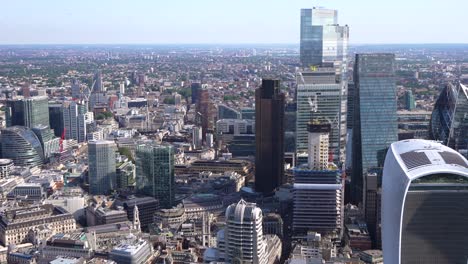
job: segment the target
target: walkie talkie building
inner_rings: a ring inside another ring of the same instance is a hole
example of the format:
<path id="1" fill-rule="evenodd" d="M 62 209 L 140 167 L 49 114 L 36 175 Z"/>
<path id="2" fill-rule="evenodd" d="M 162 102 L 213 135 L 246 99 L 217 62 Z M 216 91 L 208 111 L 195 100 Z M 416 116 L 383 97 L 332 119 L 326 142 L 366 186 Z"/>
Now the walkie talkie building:
<path id="1" fill-rule="evenodd" d="M 391 264 L 409 263 L 466 264 L 468 260 L 468 162 L 462 155 L 450 148 L 434 141 L 420 140 L 406 140 L 392 144 L 386 156 L 383 174 L 382 209 L 382 237 L 384 261 Z"/>

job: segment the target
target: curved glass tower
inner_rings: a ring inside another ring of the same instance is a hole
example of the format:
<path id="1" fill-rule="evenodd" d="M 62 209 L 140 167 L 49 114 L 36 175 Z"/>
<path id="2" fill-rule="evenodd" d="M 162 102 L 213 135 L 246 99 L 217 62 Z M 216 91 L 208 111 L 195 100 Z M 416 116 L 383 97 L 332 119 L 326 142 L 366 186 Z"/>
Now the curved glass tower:
<path id="1" fill-rule="evenodd" d="M 25 127 L 19 126 L 13 126 L 3 129 L 1 132 L 1 143 L 2 157 L 7 158 L 12 160 L 16 166 L 32 167 L 41 166 L 44 161 L 44 152 L 40 140 L 32 130 Z"/>
<path id="2" fill-rule="evenodd" d="M 382 199 L 382 238 L 384 258 L 385 263 L 398 264 L 402 263 L 449 264 L 465 264 L 468 260 L 468 229 L 466 225 L 468 221 L 468 161 L 460 154 L 452 149 L 434 141 L 420 140 L 406 140 L 392 144 L 386 156 L 383 174 Z"/>
<path id="3" fill-rule="evenodd" d="M 465 156 L 467 156 L 468 144 L 468 87 L 460 83 L 456 85 L 449 83 L 442 91 L 435 104 L 430 123 L 430 130 L 429 132 L 431 139 L 443 142 L 443 144 L 453 148 L 458 151 L 464 150 Z"/>

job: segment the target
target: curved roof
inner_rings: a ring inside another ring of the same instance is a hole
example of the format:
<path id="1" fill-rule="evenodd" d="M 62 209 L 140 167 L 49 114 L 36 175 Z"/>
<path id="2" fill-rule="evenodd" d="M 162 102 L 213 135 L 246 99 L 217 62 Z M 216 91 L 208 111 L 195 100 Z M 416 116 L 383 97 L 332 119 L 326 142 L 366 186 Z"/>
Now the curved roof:
<path id="1" fill-rule="evenodd" d="M 459 174 L 464 174 L 468 175 L 468 161 L 459 153 L 454 150 L 435 141 L 422 140 L 418 139 L 410 139 L 393 143 L 391 147 L 397 161 L 410 180 L 413 180 L 419 177 L 427 174 L 433 171 L 442 171 L 453 172 Z"/>

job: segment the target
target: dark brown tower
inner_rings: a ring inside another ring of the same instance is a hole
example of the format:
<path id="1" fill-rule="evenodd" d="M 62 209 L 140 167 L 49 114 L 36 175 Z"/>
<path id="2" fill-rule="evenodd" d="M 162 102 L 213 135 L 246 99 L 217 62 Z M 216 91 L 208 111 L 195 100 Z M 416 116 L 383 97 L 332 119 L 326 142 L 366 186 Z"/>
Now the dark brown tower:
<path id="1" fill-rule="evenodd" d="M 256 136 L 256 158 L 255 163 L 256 167 L 255 180 L 255 191 L 270 195 L 276 188 L 285 183 L 284 174 L 284 109 L 285 95 L 281 93 L 279 88 L 280 84 L 279 80 L 273 80 L 264 79 L 260 88 L 256 89 L 255 100 L 255 114 L 256 118 L 255 122 Z"/>
<path id="2" fill-rule="evenodd" d="M 201 125 L 202 129 L 202 136 L 204 142 L 207 132 L 212 132 L 214 128 L 214 122 L 213 107 L 210 99 L 209 90 L 205 88 L 198 89 L 196 109 L 197 112 L 196 115 L 197 124 Z"/>

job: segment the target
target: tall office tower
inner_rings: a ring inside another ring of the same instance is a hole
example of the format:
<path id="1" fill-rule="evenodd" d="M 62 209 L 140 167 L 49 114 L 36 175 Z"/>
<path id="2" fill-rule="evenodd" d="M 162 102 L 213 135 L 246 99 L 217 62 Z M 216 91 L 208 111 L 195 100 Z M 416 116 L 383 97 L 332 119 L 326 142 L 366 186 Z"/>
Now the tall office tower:
<path id="1" fill-rule="evenodd" d="M 54 132 L 55 136 L 60 137 L 61 137 L 63 130 L 64 126 L 63 125 L 63 118 L 62 103 L 56 102 L 50 102 L 49 105 L 49 112 L 50 128 L 54 130 Z"/>
<path id="2" fill-rule="evenodd" d="M 221 104 L 219 104 L 218 107 L 218 120 L 223 119 L 241 119 L 241 112 L 231 107 Z"/>
<path id="3" fill-rule="evenodd" d="M 93 81 L 92 90 L 94 92 L 105 92 L 105 87 L 104 89 L 102 78 L 102 74 L 101 70 L 97 70 L 94 75 L 93 77 Z"/>
<path id="4" fill-rule="evenodd" d="M 44 162 L 44 152 L 40 140 L 32 130 L 25 127 L 19 126 L 12 126 L 14 127 L 9 127 L 2 130 L 0 138 L 2 154 L 2 158 L 11 159 L 16 166 L 32 167 L 36 167 L 41 166 Z"/>
<path id="5" fill-rule="evenodd" d="M 213 109 L 214 107 L 211 101 L 209 91 L 207 88 L 202 88 L 198 90 L 196 109 L 198 124 L 201 124 L 203 141 L 205 140 L 206 133 L 214 131 L 214 116 Z"/>
<path id="6" fill-rule="evenodd" d="M 88 160 L 89 167 L 88 176 L 90 188 L 90 194 L 97 195 L 108 194 L 117 188 L 116 181 L 116 158 L 115 160 L 116 145 L 114 141 L 98 140 L 93 140 L 88 142 Z"/>
<path id="7" fill-rule="evenodd" d="M 40 142 L 44 153 L 44 159 L 47 161 L 51 156 L 52 158 L 53 153 L 59 152 L 60 138 L 56 137 L 55 138 L 54 131 L 47 126 L 41 125 L 40 125 L 33 128 L 32 129 L 32 130 L 36 135 Z"/>
<path id="8" fill-rule="evenodd" d="M 383 162 L 385 154 L 390 144 L 398 140 L 397 117 L 396 83 L 394 70 L 395 54 L 357 54 L 355 63 L 354 76 L 355 88 L 354 97 L 355 105 L 354 109 L 353 140 L 353 160 L 352 171 L 351 194 L 352 202 L 356 204 L 364 202 L 364 177 L 369 170 L 383 167 Z"/>
<path id="9" fill-rule="evenodd" d="M 65 139 L 74 139 L 78 142 L 85 142 L 87 134 L 87 126 L 94 121 L 94 117 L 92 112 L 88 112 L 87 104 L 74 101 L 63 102 L 62 108 L 63 118 L 63 123 L 65 135 Z"/>
<path id="10" fill-rule="evenodd" d="M 79 80 L 75 79 L 73 79 L 71 85 L 71 95 L 73 99 L 83 99 L 82 97 L 81 84 Z"/>
<path id="11" fill-rule="evenodd" d="M 338 74 L 336 68 L 332 67 L 321 67 L 312 71 L 308 70 L 298 73 L 297 80 L 297 90 L 296 94 L 297 104 L 296 131 L 296 153 L 300 155 L 307 152 L 308 137 L 307 126 L 311 120 L 319 120 L 331 124 L 330 143 L 330 152 L 333 156 L 333 161 L 338 165 L 342 164 L 345 160 L 346 136 L 346 106 L 347 102 L 346 93 L 346 83 L 341 79 L 343 74 Z"/>
<path id="12" fill-rule="evenodd" d="M 145 85 L 146 78 L 145 74 L 142 73 L 138 75 L 138 83 L 139 87 L 144 87 Z"/>
<path id="13" fill-rule="evenodd" d="M 407 90 L 406 92 L 405 90 L 405 98 L 404 96 L 405 104 L 405 109 L 410 111 L 415 109 L 416 105 L 415 104 L 415 99 L 413 94 L 411 90 Z"/>
<path id="14" fill-rule="evenodd" d="M 325 62 L 333 62 L 338 61 L 342 62 L 343 70 L 346 66 L 346 59 L 348 46 L 349 30 L 348 26 L 338 26 L 338 10 L 333 10 L 314 7 L 313 9 L 301 9 L 300 49 L 300 58 L 302 66 L 306 68 L 313 66 L 320 66 Z"/>
<path id="15" fill-rule="evenodd" d="M 353 127 L 354 107 L 354 94 L 355 86 L 354 82 L 349 82 L 347 88 L 347 122 L 346 120 L 347 128 L 347 132 L 346 149 L 345 168 L 348 169 L 352 168 L 353 149 L 352 148 Z"/>
<path id="16" fill-rule="evenodd" d="M 373 171 L 368 172 L 365 176 L 366 177 L 365 184 L 365 198 L 366 204 L 364 209 L 364 213 L 365 219 L 368 229 L 370 235 L 373 243 L 373 248 L 381 248 L 381 184 L 381 169 Z"/>
<path id="17" fill-rule="evenodd" d="M 125 93 L 125 84 L 124 82 L 120 82 L 119 85 L 119 93 L 122 95 L 126 94 Z"/>
<path id="18" fill-rule="evenodd" d="M 34 127 L 38 125 L 44 125 L 49 126 L 48 98 L 45 96 L 36 96 L 38 97 L 10 99 L 6 101 L 6 126 L 24 126 L 30 128 Z"/>
<path id="19" fill-rule="evenodd" d="M 227 208 L 225 217 L 226 221 L 226 227 L 224 231 L 224 238 L 225 248 L 224 246 L 225 260 L 228 263 L 241 263 L 264 264 L 268 263 L 267 242 L 263 237 L 262 222 L 263 219 L 262 210 L 253 203 L 248 203 L 241 199 L 237 204 L 232 204 Z"/>
<path id="20" fill-rule="evenodd" d="M 468 221 L 468 162 L 462 155 L 450 148 L 434 141 L 414 139 L 397 142 L 391 145 L 386 157 L 383 174 L 382 203 L 382 235 L 384 262 L 393 264 L 410 263 L 441 264 L 466 263 L 468 259 L 468 229 L 466 225 Z"/>
<path id="21" fill-rule="evenodd" d="M 263 79 L 260 87 L 256 89 L 255 96 L 255 112 L 256 116 L 255 121 L 256 148 L 255 163 L 255 191 L 267 194 L 272 193 L 276 188 L 285 183 L 284 170 L 284 110 L 285 98 L 284 94 L 280 92 L 280 84 L 279 80 Z"/>
<path id="22" fill-rule="evenodd" d="M 197 126 L 194 126 L 193 128 L 192 135 L 193 145 L 194 149 L 200 149 L 202 146 L 202 128 Z"/>
<path id="23" fill-rule="evenodd" d="M 468 157 L 468 87 L 460 83 L 456 84 L 456 85 L 449 83 L 442 91 L 435 104 L 430 123 L 430 138 L 436 140 L 443 142 L 443 144 L 448 146 L 462 153 L 466 157 Z"/>
<path id="24" fill-rule="evenodd" d="M 343 187 L 341 173 L 335 164 L 328 162 L 328 136 L 331 131 L 330 124 L 310 123 L 308 127 L 309 135 L 309 142 L 308 165 L 304 165 L 294 168 L 293 229 L 296 236 L 305 235 L 310 231 L 339 236 L 341 233 L 343 222 Z"/>
<path id="25" fill-rule="evenodd" d="M 174 150 L 172 146 L 159 145 L 154 142 L 150 141 L 137 145 L 136 153 L 136 188 L 137 192 L 146 195 L 151 196 L 159 200 L 161 207 L 168 209 L 174 207 L 175 195 L 174 160 Z"/>
<path id="26" fill-rule="evenodd" d="M 192 104 L 196 104 L 197 103 L 198 95 L 198 90 L 202 89 L 201 88 L 201 83 L 197 82 L 195 82 L 191 84 L 191 99 Z"/>

